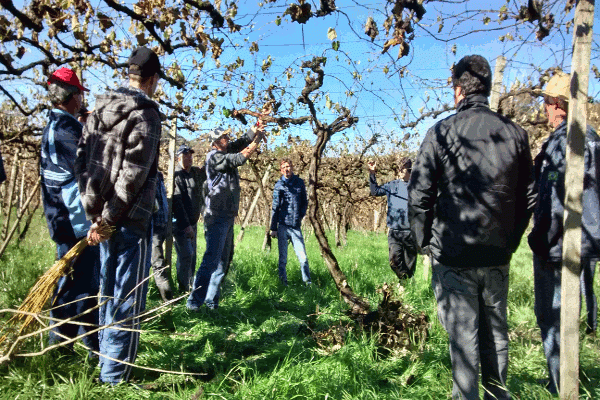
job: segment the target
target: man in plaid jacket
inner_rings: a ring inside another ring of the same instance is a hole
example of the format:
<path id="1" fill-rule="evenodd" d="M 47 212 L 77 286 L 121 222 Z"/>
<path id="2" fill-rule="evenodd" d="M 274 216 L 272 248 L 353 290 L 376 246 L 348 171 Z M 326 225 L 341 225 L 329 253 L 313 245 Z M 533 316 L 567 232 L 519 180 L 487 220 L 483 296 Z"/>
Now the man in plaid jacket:
<path id="1" fill-rule="evenodd" d="M 78 149 L 77 170 L 82 202 L 87 216 L 93 223 L 88 233 L 88 240 L 92 245 L 100 243 L 101 270 L 100 285 L 101 298 L 100 325 L 109 326 L 100 332 L 100 381 L 114 384 L 127 380 L 136 357 L 139 340 L 139 315 L 145 308 L 151 252 L 152 231 L 151 222 L 155 195 L 161 122 L 157 103 L 151 100 L 159 79 L 160 63 L 157 55 L 149 48 L 139 47 L 133 51 L 129 59 L 129 86 L 110 91 L 97 97 L 94 112 L 88 117 Z M 103 233 L 102 225 L 112 226 L 116 229 L 112 235 Z"/>

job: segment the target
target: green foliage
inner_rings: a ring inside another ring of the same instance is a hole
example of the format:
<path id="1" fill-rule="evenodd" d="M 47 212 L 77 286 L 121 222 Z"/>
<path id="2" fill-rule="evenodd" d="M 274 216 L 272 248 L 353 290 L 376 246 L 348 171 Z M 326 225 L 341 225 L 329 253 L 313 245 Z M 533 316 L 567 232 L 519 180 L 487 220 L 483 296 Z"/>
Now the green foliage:
<path id="1" fill-rule="evenodd" d="M 401 296 L 403 302 L 417 311 L 425 311 L 431 321 L 430 336 L 422 351 L 406 354 L 383 351 L 377 345 L 376 337 L 353 328 L 345 338 L 343 346 L 335 351 L 322 351 L 312 335 L 338 324 L 351 325 L 344 313 L 346 309 L 321 258 L 314 236 L 304 231 L 313 282 L 310 288 L 302 285 L 298 262 L 290 248 L 288 265 L 289 287 L 281 287 L 277 277 L 277 242 L 272 252 L 264 253 L 260 250 L 264 228 L 252 227 L 247 229 L 242 243 L 237 247 L 230 272 L 224 284 L 220 308 L 215 312 L 190 313 L 184 308 L 185 298 L 164 314 L 144 323 L 137 364 L 146 367 L 200 374 L 194 376 L 174 375 L 134 368 L 132 382 L 114 387 L 97 384 L 97 361 L 86 359 L 86 351 L 77 347 L 75 356 L 55 352 L 32 358 L 19 358 L 0 368 L 0 399 L 185 399 L 196 398 L 251 399 L 445 399 L 451 391 L 451 375 L 447 336 L 437 320 L 435 302 L 427 274 L 419 258 L 416 275 L 407 283 Z M 513 259 L 510 279 L 509 308 L 510 349 L 509 388 L 516 399 L 552 399 L 551 395 L 536 382 L 546 376 L 546 367 L 537 326 L 533 314 L 533 290 L 531 254 L 524 239 Z M 37 215 L 30 232 L 23 242 L 11 245 L 0 263 L 0 308 L 16 308 L 38 275 L 50 266 L 54 258 L 54 246 L 48 237 L 44 219 Z M 333 250 L 352 287 L 375 307 L 381 299 L 376 290 L 385 282 L 396 286 L 397 280 L 388 265 L 386 236 L 381 233 L 349 231 L 347 247 Z M 580 399 L 600 398 L 600 339 L 582 335 Z M 147 309 L 161 305 L 157 289 L 151 283 Z M 198 243 L 199 265 L 205 246 L 201 236 Z M 40 346 L 38 339 L 27 346 L 28 351 Z"/>

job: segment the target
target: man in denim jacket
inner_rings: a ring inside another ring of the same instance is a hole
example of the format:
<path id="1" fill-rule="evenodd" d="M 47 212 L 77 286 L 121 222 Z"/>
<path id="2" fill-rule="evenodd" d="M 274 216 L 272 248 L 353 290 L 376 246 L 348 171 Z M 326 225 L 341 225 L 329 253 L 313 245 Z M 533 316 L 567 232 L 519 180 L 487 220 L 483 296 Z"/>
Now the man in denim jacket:
<path id="1" fill-rule="evenodd" d="M 272 237 L 278 237 L 279 258 L 278 267 L 279 278 L 282 284 L 287 286 L 287 273 L 286 269 L 287 259 L 288 241 L 291 241 L 295 252 L 300 264 L 303 282 L 309 285 L 311 281 L 309 268 L 304 241 L 301 229 L 301 223 L 306 213 L 308 203 L 304 181 L 298 176 L 293 174 L 293 165 L 291 159 L 283 158 L 280 162 L 280 171 L 282 176 L 275 185 L 273 192 L 272 213 L 270 229 Z"/>
<path id="2" fill-rule="evenodd" d="M 82 124 L 75 118 L 83 105 L 83 92 L 88 90 L 83 87 L 74 71 L 63 67 L 54 72 L 49 79 L 48 84 L 49 97 L 53 106 L 49 113 L 49 121 L 42 134 L 40 164 L 41 186 L 44 210 L 51 238 L 56 244 L 56 255 L 59 260 L 80 240 L 86 236 L 91 224 L 86 218 L 78 190 L 74 168 L 77 146 L 82 134 Z M 72 317 L 77 324 L 58 324 L 50 333 L 50 343 L 54 344 L 84 334 L 83 342 L 90 350 L 99 351 L 98 333 L 94 332 L 99 321 L 97 296 L 99 288 L 100 255 L 98 247 L 88 246 L 79 256 L 73 266 L 71 273 L 60 278 L 52 300 L 53 307 L 50 313 L 51 325 Z"/>
<path id="3" fill-rule="evenodd" d="M 538 196 L 533 215 L 533 228 L 527 240 L 533 252 L 535 305 L 535 312 L 542 338 L 549 371 L 548 391 L 557 393 L 559 383 L 560 357 L 560 324 L 562 245 L 565 189 L 565 162 L 567 143 L 567 117 L 570 81 L 570 76 L 559 72 L 550 79 L 544 92 L 544 105 L 549 123 L 555 130 L 547 139 L 535 160 L 535 174 Z M 588 311 L 587 322 L 587 333 L 595 332 L 597 323 L 597 304 L 593 289 L 593 281 L 596 264 L 600 257 L 600 227 L 598 216 L 600 212 L 600 136 L 588 125 L 585 138 L 582 227 L 581 256 L 581 290 L 586 302 Z"/>

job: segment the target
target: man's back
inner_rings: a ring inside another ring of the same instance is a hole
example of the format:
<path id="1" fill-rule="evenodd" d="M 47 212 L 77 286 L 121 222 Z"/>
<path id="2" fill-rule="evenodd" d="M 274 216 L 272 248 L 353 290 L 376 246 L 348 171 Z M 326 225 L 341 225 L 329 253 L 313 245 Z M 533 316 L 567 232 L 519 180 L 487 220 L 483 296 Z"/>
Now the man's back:
<path id="1" fill-rule="evenodd" d="M 158 105 L 138 90 L 130 88 L 121 88 L 97 97 L 96 108 L 89 118 L 85 126 L 83 139 L 79 146 L 76 170 L 79 180 L 83 204 L 89 219 L 101 214 L 104 221 L 110 225 L 126 222 L 139 236 L 144 236 L 152 214 L 156 184 L 156 177 L 158 162 L 158 146 L 161 132 Z"/>
<path id="2" fill-rule="evenodd" d="M 507 264 L 516 248 L 525 229 L 535 200 L 533 186 L 530 151 L 526 132 L 511 121 L 489 110 L 485 95 L 471 95 L 459 104 L 457 113 L 439 122 L 428 132 L 420 151 L 411 181 L 411 215 L 418 243 L 422 247 L 429 245 L 432 255 L 443 264 L 454 266 L 490 266 Z M 419 233 L 431 231 L 430 237 Z M 431 207 L 430 201 L 435 201 L 435 207 Z M 428 209 L 424 214 L 420 209 Z"/>

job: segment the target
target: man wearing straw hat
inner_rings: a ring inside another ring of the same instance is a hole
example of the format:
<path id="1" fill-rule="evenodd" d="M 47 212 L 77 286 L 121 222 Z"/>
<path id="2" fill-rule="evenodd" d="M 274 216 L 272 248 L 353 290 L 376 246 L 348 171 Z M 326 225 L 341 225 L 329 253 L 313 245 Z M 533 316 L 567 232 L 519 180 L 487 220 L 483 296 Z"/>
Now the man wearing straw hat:
<path id="1" fill-rule="evenodd" d="M 63 67 L 55 71 L 48 80 L 49 97 L 53 107 L 49 113 L 49 121 L 43 132 L 41 143 L 40 173 L 44 212 L 51 238 L 56 244 L 56 259 L 62 258 L 78 241 L 86 236 L 91 224 L 87 219 L 81 202 L 74 169 L 77 145 L 82 135 L 82 124 L 75 118 L 83 105 L 83 92 L 89 90 L 82 86 L 75 72 L 68 68 Z M 50 344 L 59 343 L 83 334 L 82 340 L 89 350 L 99 351 L 98 334 L 92 331 L 97 330 L 98 320 L 98 306 L 97 295 L 99 288 L 99 249 L 95 247 L 87 247 L 79 256 L 68 275 L 61 277 L 55 290 L 50 313 L 51 323 L 55 326 L 50 333 Z M 61 323 L 61 320 L 73 318 L 75 323 Z"/>
<path id="2" fill-rule="evenodd" d="M 211 131 L 209 135 L 212 145 L 212 149 L 206 157 L 206 171 L 208 186 L 208 191 L 205 201 L 204 217 L 206 249 L 200 266 L 195 276 L 192 289 L 187 301 L 187 308 L 191 311 L 197 312 L 204 303 L 210 310 L 218 307 L 221 284 L 228 271 L 229 264 L 233 253 L 233 232 L 234 220 L 239 210 L 240 191 L 239 174 L 237 170 L 258 148 L 264 137 L 264 129 L 259 121 L 258 127 L 253 127 L 242 137 L 234 141 L 230 141 L 229 132 L 220 128 Z"/>
<path id="3" fill-rule="evenodd" d="M 529 245 L 533 252 L 535 307 L 537 322 L 540 328 L 549 374 L 547 388 L 552 393 L 556 393 L 559 388 L 560 350 L 561 275 L 563 223 L 565 188 L 565 162 L 567 142 L 567 124 L 570 76 L 562 72 L 558 72 L 549 81 L 544 91 L 544 107 L 550 125 L 555 129 L 542 146 L 540 153 L 535 157 L 535 177 L 539 194 L 534 210 L 532 231 L 528 237 Z M 582 206 L 581 275 L 581 290 L 587 306 L 587 334 L 595 332 L 597 323 L 597 304 L 593 289 L 593 279 L 597 261 L 600 260 L 600 227 L 597 220 L 600 210 L 600 138 L 589 124 L 585 137 L 585 159 Z"/>
<path id="4" fill-rule="evenodd" d="M 87 120 L 78 149 L 78 177 L 82 200 L 87 216 L 93 223 L 88 233 L 88 242 L 93 245 L 100 243 L 101 270 L 100 287 L 100 324 L 107 327 L 100 332 L 100 381 L 113 384 L 128 380 L 132 365 L 136 359 L 139 340 L 140 316 L 145 307 L 151 256 L 152 229 L 151 224 L 155 196 L 161 123 L 158 104 L 151 99 L 156 89 L 161 68 L 158 56 L 151 50 L 145 47 L 137 47 L 129 58 L 129 85 L 108 92 L 97 97 L 94 110 Z M 105 226 L 114 227 L 114 233 L 105 233 Z"/>

